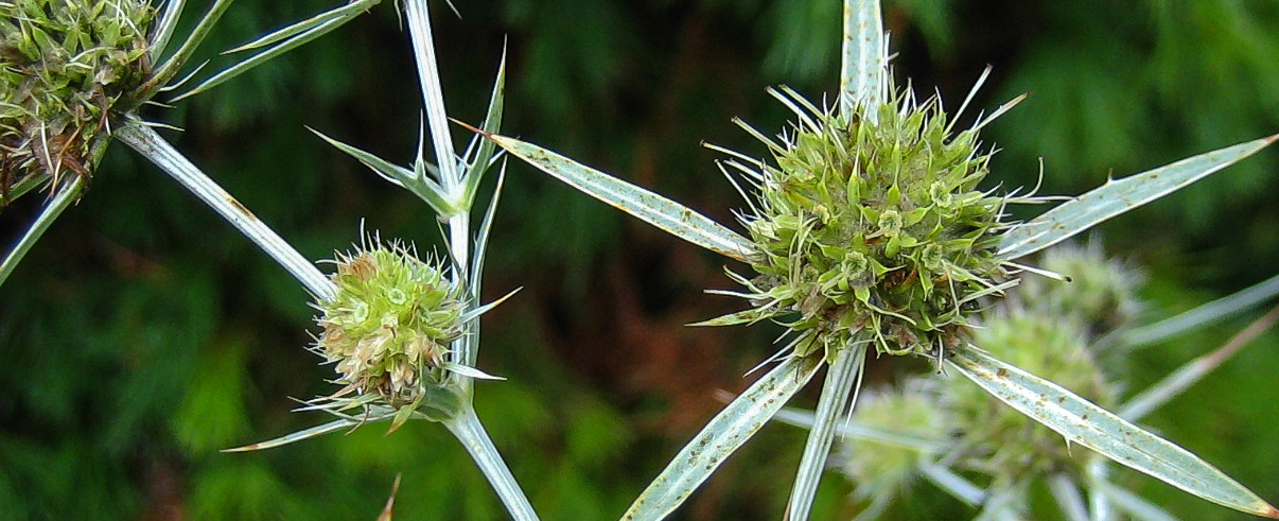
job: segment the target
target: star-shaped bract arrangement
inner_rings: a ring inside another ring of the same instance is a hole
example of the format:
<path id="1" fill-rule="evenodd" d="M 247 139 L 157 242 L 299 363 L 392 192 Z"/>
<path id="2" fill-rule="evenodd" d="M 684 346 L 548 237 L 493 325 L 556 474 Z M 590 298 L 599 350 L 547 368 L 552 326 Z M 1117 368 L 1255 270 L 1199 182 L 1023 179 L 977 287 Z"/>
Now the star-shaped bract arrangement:
<path id="1" fill-rule="evenodd" d="M 799 121 L 776 141 L 750 131 L 768 145 L 774 159 L 768 163 L 731 150 L 726 165 L 745 176 L 749 209 L 740 218 L 749 235 L 739 234 L 671 200 L 530 143 L 487 133 L 499 146 L 563 182 L 692 243 L 752 266 L 755 276 L 729 275 L 746 289 L 729 293 L 747 298 L 753 308 L 701 324 L 722 325 L 770 319 L 790 328 L 791 342 L 773 359 L 777 364 L 714 417 L 635 501 L 622 519 L 660 519 L 670 514 L 732 453 L 738 449 L 824 366 L 829 368 L 788 506 L 788 519 L 806 519 L 835 434 L 835 426 L 859 385 L 866 353 L 927 356 L 976 383 L 988 393 L 1074 442 L 1212 502 L 1257 515 L 1279 518 L 1278 510 L 1195 455 L 1146 431 L 1055 384 L 992 357 L 971 341 L 968 319 L 986 298 L 997 298 L 1023 270 L 1043 272 L 1013 261 L 1084 231 L 1112 217 L 1159 198 L 1263 149 L 1279 135 L 1231 146 L 1108 183 L 1062 203 L 1027 223 L 1004 222 L 1006 203 L 1046 202 L 1047 198 L 979 192 L 989 152 L 981 152 L 976 133 L 1019 100 L 1003 105 L 965 131 L 955 132 L 936 99 L 920 103 L 891 85 L 887 49 L 878 1 L 846 0 L 838 109 L 824 112 L 783 88 L 775 96 L 794 111 Z"/>

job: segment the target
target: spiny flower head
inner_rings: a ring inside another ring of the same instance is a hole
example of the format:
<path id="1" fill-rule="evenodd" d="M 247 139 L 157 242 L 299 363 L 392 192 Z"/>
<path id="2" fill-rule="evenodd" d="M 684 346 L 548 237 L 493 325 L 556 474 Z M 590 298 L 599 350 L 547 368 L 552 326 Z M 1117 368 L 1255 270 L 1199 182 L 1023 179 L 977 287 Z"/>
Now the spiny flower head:
<path id="1" fill-rule="evenodd" d="M 979 308 L 977 300 L 1010 286 L 1003 263 L 995 256 L 1006 198 L 991 195 L 976 188 L 986 176 L 989 153 L 979 152 L 976 127 L 956 134 L 935 100 L 917 104 L 910 94 L 897 94 L 888 103 L 869 109 L 860 106 L 848 118 L 820 111 L 789 90 L 776 95 L 796 112 L 800 121 L 780 144 L 751 131 L 771 148 L 775 166 L 753 160 L 754 168 L 731 161 L 758 189 L 758 203 L 743 220 L 758 251 L 751 263 L 759 275 L 752 279 L 733 276 L 750 290 L 744 295 L 758 307 L 745 315 L 754 320 L 772 316 L 799 334 L 793 345 L 798 356 L 824 348 L 826 355 L 859 341 L 872 341 L 880 353 L 938 356 L 962 341 L 968 317 Z"/>
<path id="2" fill-rule="evenodd" d="M 849 437 L 840 465 L 864 499 L 898 492 L 916 470 L 920 461 L 944 455 L 948 466 L 978 472 L 1002 483 L 1021 483 L 1050 471 L 1081 473 L 1088 460 L 1086 449 L 1065 444 L 1061 435 L 993 399 L 983 390 L 955 374 L 941 379 L 911 376 L 893 389 L 868 393 L 859 400 L 854 420 L 857 425 L 896 434 L 906 441 L 895 447 L 865 437 Z M 1030 276 L 998 303 L 984 310 L 970 334 L 972 341 L 1003 361 L 1050 379 L 1101 406 L 1113 406 L 1119 392 L 1114 367 L 1103 368 L 1094 341 L 1134 318 L 1132 314 L 1115 314 L 1113 310 L 1139 307 L 1134 297 L 1142 276 L 1135 270 L 1105 257 L 1098 242 L 1087 246 L 1068 244 L 1045 251 L 1037 260 L 1037 265 L 1071 277 L 1070 282 Z M 911 436 L 935 443 L 931 448 L 909 443 Z M 1124 318 L 1118 323 L 1097 320 L 1101 310 L 1107 319 Z"/>
<path id="3" fill-rule="evenodd" d="M 353 253 L 337 255 L 337 273 L 332 278 L 338 289 L 335 298 L 314 305 L 322 313 L 315 319 L 324 331 L 316 341 L 315 350 L 337 366 L 338 382 L 348 386 L 333 397 L 353 391 L 360 393 L 356 401 L 362 403 L 378 399 L 395 408 L 419 403 L 430 388 L 443 384 L 446 376 L 445 359 L 451 343 L 462 335 L 464 302 L 461 292 L 446 276 L 442 263 L 431 259 L 420 260 L 410 248 L 396 242 L 386 247 L 373 239 Z"/>
<path id="4" fill-rule="evenodd" d="M 109 118 L 139 102 L 130 97 L 151 73 L 146 35 L 156 13 L 149 2 L 142 0 L 91 1 L 81 0 L 26 0 L 0 2 L 0 109 L 0 196 L 7 198 L 10 185 L 27 178 L 49 173 L 55 184 L 65 171 L 88 177 L 93 170 L 94 152 L 109 130 Z"/>

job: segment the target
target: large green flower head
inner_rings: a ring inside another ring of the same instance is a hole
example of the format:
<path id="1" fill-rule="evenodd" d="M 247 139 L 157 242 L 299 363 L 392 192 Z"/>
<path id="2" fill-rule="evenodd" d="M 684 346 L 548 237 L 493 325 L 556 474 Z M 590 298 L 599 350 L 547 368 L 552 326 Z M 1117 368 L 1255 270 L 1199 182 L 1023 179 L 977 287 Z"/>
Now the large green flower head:
<path id="1" fill-rule="evenodd" d="M 441 263 L 430 259 L 420 260 L 410 248 L 398 243 L 385 246 L 373 240 L 353 253 L 338 256 L 336 274 L 332 277 L 338 291 L 335 298 L 314 305 L 321 313 L 315 321 L 324 329 L 314 349 L 337 367 L 338 383 L 347 385 L 334 398 L 355 391 L 357 395 L 353 405 L 379 401 L 397 409 L 421 403 L 424 397 L 443 384 L 447 375 L 446 355 L 452 342 L 464 332 L 464 296 L 448 279 Z"/>
<path id="2" fill-rule="evenodd" d="M 94 1 L 76 0 L 24 0 L 0 2 L 0 143 L 0 189 L 7 198 L 9 187 L 18 181 L 45 173 L 51 174 L 55 183 L 64 171 L 87 177 L 93 171 L 94 149 L 109 131 L 109 118 L 119 112 L 122 104 L 130 106 L 138 101 L 129 98 L 151 73 L 146 34 L 156 14 L 149 1 L 139 0 Z"/>
<path id="3" fill-rule="evenodd" d="M 860 107 L 847 118 L 820 111 L 789 90 L 776 95 L 799 115 L 799 123 L 777 143 L 758 135 L 771 148 L 776 166 L 756 161 L 754 169 L 743 168 L 759 190 L 758 204 L 744 220 L 758 251 L 751 263 L 760 276 L 754 278 L 734 277 L 751 290 L 745 295 L 758 305 L 753 318 L 774 317 L 800 334 L 793 344 L 799 356 L 824 348 L 828 357 L 836 350 L 860 341 L 872 341 L 880 353 L 938 356 L 963 341 L 968 317 L 979 308 L 978 300 L 1013 285 L 996 253 L 1005 199 L 977 189 L 986 175 L 989 153 L 980 152 L 976 128 L 955 133 L 935 99 L 918 104 L 909 93 L 899 93 L 887 102 L 871 109 Z M 863 111 L 876 110 L 872 118 Z"/>

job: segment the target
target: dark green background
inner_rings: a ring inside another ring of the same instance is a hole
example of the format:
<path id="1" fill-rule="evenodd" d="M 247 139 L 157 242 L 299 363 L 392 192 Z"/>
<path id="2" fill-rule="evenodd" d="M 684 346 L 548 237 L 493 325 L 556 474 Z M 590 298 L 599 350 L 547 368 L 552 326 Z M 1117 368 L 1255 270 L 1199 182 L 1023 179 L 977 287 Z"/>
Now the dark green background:
<path id="1" fill-rule="evenodd" d="M 290 414 L 293 400 L 330 392 L 331 369 L 305 350 L 312 312 L 299 285 L 195 199 L 121 144 L 114 144 L 85 198 L 57 223 L 0 292 L 0 519 L 375 519 L 397 472 L 404 472 L 395 519 L 502 519 L 502 507 L 458 444 L 436 425 L 415 423 L 387 438 L 381 425 L 254 454 L 216 452 L 327 421 L 319 414 Z M 720 407 L 715 389 L 741 390 L 743 373 L 773 351 L 769 327 L 712 330 L 681 327 L 741 305 L 700 290 L 732 286 L 721 270 L 725 261 L 649 228 L 518 164 L 512 164 L 493 236 L 485 283 L 488 300 L 523 286 L 517 296 L 485 317 L 481 369 L 510 379 L 477 386 L 477 409 L 544 519 L 615 519 L 680 446 Z M 727 223 L 742 203 L 713 165 L 718 155 L 698 146 L 702 139 L 759 156 L 767 152 L 729 121 L 739 116 L 769 134 L 780 130 L 789 115 L 763 88 L 784 83 L 818 100 L 837 87 L 838 1 L 458 0 L 459 20 L 440 3 L 433 11 L 446 100 L 453 117 L 477 123 L 505 42 L 509 55 L 506 131 L 657 190 Z M 936 86 L 953 109 L 988 63 L 995 72 L 972 106 L 986 111 L 1025 91 L 1033 96 L 985 132 L 986 142 L 1003 150 L 993 162 L 994 179 L 1005 187 L 1034 186 L 1043 156 L 1043 194 L 1079 193 L 1106 180 L 1279 131 L 1279 5 L 1272 2 L 993 2 L 914 0 L 885 5 L 899 83 L 909 76 L 922 95 Z M 148 115 L 186 128 L 167 137 L 311 259 L 330 257 L 359 239 L 360 225 L 431 248 L 439 234 L 429 207 L 315 138 L 305 125 L 405 165 L 413 157 L 421 111 L 407 40 L 389 1 L 335 33 L 204 95 Z M 1237 167 L 1101 228 L 1108 250 L 1151 271 L 1148 317 L 1159 319 L 1279 273 L 1277 151 L 1269 150 Z M 1269 335 L 1148 422 L 1270 499 L 1279 500 L 1275 336 Z M 680 519 L 774 519 L 781 515 L 805 433 L 781 425 L 767 427 L 681 509 Z M 327 7 L 334 2 L 239 0 L 205 48 L 210 54 Z M 1247 324 L 1245 317 L 1137 354 L 1130 389 L 1139 389 Z M 1238 519 L 1242 517 L 1145 478 L 1122 480 L 1185 519 Z M 906 519 L 974 516 L 924 483 L 909 494 L 921 500 L 893 511 Z M 851 519 L 847 482 L 833 473 L 823 486 L 814 519 Z M 42 197 L 32 194 L 0 215 L 0 239 L 10 245 L 37 211 Z M 909 368 L 881 359 L 870 370 L 875 383 Z M 795 402 L 811 407 L 814 391 Z"/>

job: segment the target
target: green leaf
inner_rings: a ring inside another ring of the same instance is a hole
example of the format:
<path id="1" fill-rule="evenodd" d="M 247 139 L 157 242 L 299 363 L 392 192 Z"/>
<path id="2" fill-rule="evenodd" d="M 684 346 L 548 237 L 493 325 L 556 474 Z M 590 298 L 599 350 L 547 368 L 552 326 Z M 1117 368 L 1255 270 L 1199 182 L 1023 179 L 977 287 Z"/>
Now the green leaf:
<path id="1" fill-rule="evenodd" d="M 822 365 L 822 356 L 809 356 L 804 358 L 789 357 L 761 378 L 730 403 L 717 415 L 688 443 L 635 501 L 622 517 L 624 521 L 664 519 L 687 499 L 697 487 L 709 478 L 710 474 L 751 437 L 792 397 L 802 389 Z"/>
<path id="2" fill-rule="evenodd" d="M 1231 358 L 1263 333 L 1269 330 L 1279 319 L 1279 307 L 1276 307 L 1235 335 L 1226 343 L 1214 351 L 1196 358 L 1180 367 L 1123 404 L 1118 411 L 1118 415 L 1130 421 L 1135 421 L 1183 392 Z"/>
<path id="3" fill-rule="evenodd" d="M 256 66 L 313 40 L 339 27 L 370 8 L 381 0 L 357 0 L 273 32 L 245 45 L 225 52 L 224 54 L 262 47 L 280 42 L 276 45 L 250 57 L 210 77 L 192 89 L 172 98 L 174 102 L 210 89 L 232 79 Z"/>
<path id="4" fill-rule="evenodd" d="M 584 193 L 615 207 L 691 243 L 734 259 L 745 261 L 754 252 L 754 246 L 749 240 L 685 206 L 647 190 L 576 162 L 568 158 L 533 144 L 503 136 L 488 134 L 487 136 L 510 153 Z"/>
<path id="5" fill-rule="evenodd" d="M 995 397 L 1074 442 L 1089 448 L 1119 463 L 1154 477 L 1206 500 L 1231 508 L 1261 516 L 1279 519 L 1279 511 L 1246 488 L 1200 458 L 1180 447 L 1134 425 L 1057 385 L 1002 362 L 975 348 L 968 347 L 955 350 L 946 363 Z"/>
<path id="6" fill-rule="evenodd" d="M 840 109 L 847 118 L 855 106 L 877 107 L 883 103 L 887 88 L 887 44 L 883 29 L 880 4 L 878 0 L 845 0 L 840 85 Z M 876 110 L 866 110 L 866 117 L 873 122 L 876 116 Z"/>
<path id="7" fill-rule="evenodd" d="M 465 179 L 464 198 L 467 207 L 471 207 L 484 173 L 487 169 L 495 151 L 495 143 L 480 136 L 475 136 L 479 140 L 476 155 L 470 163 Z M 490 134 L 497 133 L 500 128 L 504 106 L 505 86 L 505 50 L 504 50 L 486 115 L 481 127 L 484 132 Z M 476 146 L 473 140 L 472 146 Z"/>
<path id="8" fill-rule="evenodd" d="M 178 21 L 185 6 L 185 0 L 167 0 L 162 12 L 154 26 L 151 39 L 151 45 L 147 50 L 149 57 L 153 63 L 158 63 L 168 44 L 177 26 Z"/>
<path id="9" fill-rule="evenodd" d="M 406 189 L 418 196 L 440 215 L 453 215 L 452 207 L 442 189 L 435 181 L 412 170 L 396 165 L 355 147 L 328 137 L 312 128 L 311 131 L 339 150 L 355 158 L 391 183 Z"/>
<path id="10" fill-rule="evenodd" d="M 1167 340 L 1182 334 L 1219 321 L 1257 305 L 1279 295 L 1279 276 L 1274 276 L 1258 284 L 1158 322 L 1126 330 L 1121 335 L 1119 341 L 1125 351 Z"/>
<path id="11" fill-rule="evenodd" d="M 1036 252 L 1088 229 L 1106 220 L 1162 197 L 1224 168 L 1255 153 L 1279 139 L 1279 134 L 1195 156 L 1118 180 L 1110 180 L 1104 185 L 1059 205 L 1030 221 L 1015 227 L 1004 234 L 998 253 L 1004 259 L 1015 259 Z"/>
<path id="12" fill-rule="evenodd" d="M 468 300 L 468 307 L 474 308 L 479 306 L 484 265 L 487 254 L 488 242 L 496 212 L 504 184 L 506 172 L 506 165 L 503 161 L 489 204 L 478 229 L 475 238 L 471 268 L 468 273 L 470 278 L 467 282 Z M 463 365 L 474 366 L 477 361 L 480 330 L 480 325 L 478 321 L 467 322 L 468 332 L 465 337 L 458 342 L 458 348 L 463 351 L 459 357 Z M 471 385 L 468 381 L 462 385 Z"/>
<path id="13" fill-rule="evenodd" d="M 46 204 L 30 227 L 0 263 L 0 286 L 4 282 L 43 234 L 70 204 L 78 200 L 83 192 L 87 182 L 87 177 L 77 175 L 72 183 L 59 190 L 50 202 Z"/>
<path id="14" fill-rule="evenodd" d="M 203 42 L 217 22 L 230 6 L 232 0 L 216 0 L 209 8 L 176 51 L 157 66 L 153 75 L 139 90 L 139 96 L 147 97 L 158 88 L 166 86 L 186 63 L 194 53 L 197 47 Z"/>

